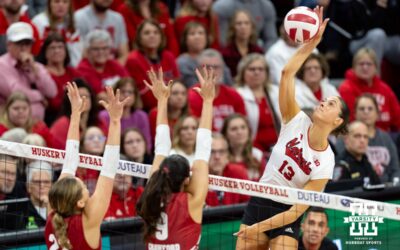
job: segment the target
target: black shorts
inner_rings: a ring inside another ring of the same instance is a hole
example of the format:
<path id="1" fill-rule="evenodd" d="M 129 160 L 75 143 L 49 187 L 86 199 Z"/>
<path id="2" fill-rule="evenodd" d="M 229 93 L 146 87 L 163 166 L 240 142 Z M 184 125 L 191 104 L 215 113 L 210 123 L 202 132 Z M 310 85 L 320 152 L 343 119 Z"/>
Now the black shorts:
<path id="1" fill-rule="evenodd" d="M 242 219 L 242 223 L 249 226 L 267 219 L 277 214 L 288 210 L 292 205 L 288 205 L 270 200 L 257 197 L 252 197 L 249 202 L 244 212 L 244 215 Z M 269 240 L 275 238 L 281 235 L 289 236 L 297 240 L 299 235 L 300 225 L 302 217 L 301 215 L 296 221 L 292 223 L 285 226 L 263 232 L 268 236 Z"/>

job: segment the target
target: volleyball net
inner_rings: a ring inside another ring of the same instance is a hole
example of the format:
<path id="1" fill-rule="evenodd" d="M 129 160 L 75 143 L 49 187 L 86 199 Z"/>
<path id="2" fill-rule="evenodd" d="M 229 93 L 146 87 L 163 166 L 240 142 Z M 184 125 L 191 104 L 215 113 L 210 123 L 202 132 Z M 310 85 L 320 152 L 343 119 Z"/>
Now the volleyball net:
<path id="1" fill-rule="evenodd" d="M 400 249 L 400 237 L 397 233 L 400 228 L 400 205 L 400 201 L 381 202 L 328 193 L 317 192 L 264 184 L 250 181 L 209 175 L 209 189 L 225 193 L 232 193 L 257 197 L 266 198 L 285 203 L 297 203 L 326 208 L 328 213 L 330 233 L 329 238 L 335 240 L 340 249 Z M 237 232 L 240 224 L 240 216 L 237 216 L 237 212 L 232 212 L 227 207 L 225 213 L 220 213 L 219 218 L 205 216 L 202 232 L 201 249 L 234 249 L 236 240 L 232 233 Z M 0 154 L 7 155 L 24 159 L 41 161 L 51 165 L 54 169 L 59 169 L 65 158 L 65 151 L 42 147 L 16 143 L 0 140 Z M 148 178 L 152 166 L 120 160 L 117 173 L 144 179 Z M 2 228 L 10 225 L 4 225 L 4 218 L 9 218 L 19 215 L 21 208 L 20 204 L 28 202 L 28 197 L 0 201 L 0 211 L 3 218 L 3 225 L 0 223 L 0 233 L 5 232 Z M 86 169 L 100 170 L 102 165 L 102 157 L 80 154 L 80 162 L 79 167 Z M 129 242 L 123 234 L 128 234 L 129 230 L 124 229 L 120 234 L 121 241 L 126 241 L 127 246 L 132 249 L 132 238 Z M 0 182 L 7 183 L 7 167 L 1 167 L 0 172 L 3 176 Z M 112 249 L 110 241 L 104 243 L 103 249 Z M 135 236 L 136 246 L 143 246 L 140 242 L 141 238 Z M 7 165 L 8 157 L 2 157 L 3 165 Z M 38 229 L 34 224 L 30 227 L 25 229 Z M 39 168 L 45 164 L 36 164 Z"/>

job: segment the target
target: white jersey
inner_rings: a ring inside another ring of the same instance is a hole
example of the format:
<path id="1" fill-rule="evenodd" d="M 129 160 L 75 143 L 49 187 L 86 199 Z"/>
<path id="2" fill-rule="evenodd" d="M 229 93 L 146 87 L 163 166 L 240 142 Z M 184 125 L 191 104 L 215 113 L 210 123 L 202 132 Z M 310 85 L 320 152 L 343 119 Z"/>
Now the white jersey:
<path id="1" fill-rule="evenodd" d="M 286 124 L 282 125 L 279 137 L 277 142 L 273 149 L 271 156 L 267 164 L 263 175 L 259 182 L 302 189 L 309 180 L 322 179 L 331 179 L 335 163 L 334 153 L 329 145 L 326 150 L 320 151 L 312 149 L 309 145 L 308 135 L 309 129 L 312 123 L 311 119 L 301 110 L 291 121 Z"/>

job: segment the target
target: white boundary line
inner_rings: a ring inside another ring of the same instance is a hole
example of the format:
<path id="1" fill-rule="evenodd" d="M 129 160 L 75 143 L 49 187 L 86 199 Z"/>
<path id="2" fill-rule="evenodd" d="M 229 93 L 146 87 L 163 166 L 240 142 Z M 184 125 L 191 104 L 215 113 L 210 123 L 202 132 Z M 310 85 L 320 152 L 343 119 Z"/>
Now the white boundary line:
<path id="1" fill-rule="evenodd" d="M 350 204 L 355 203 L 376 204 L 377 208 L 376 215 L 396 220 L 400 220 L 400 205 L 374 201 L 332 194 L 304 190 L 261 183 L 212 175 L 209 175 L 209 188 L 215 190 L 235 193 L 271 199 L 287 203 L 298 203 L 350 212 Z M 65 157 L 65 151 L 54 149 L 17 143 L 0 140 L 0 153 L 37 160 L 49 161 L 47 162 L 62 164 Z M 124 174 L 141 178 L 148 178 L 151 169 L 151 165 L 143 164 L 120 160 L 117 173 Z M 79 154 L 80 158 L 80 167 L 92 169 L 100 171 L 102 164 L 102 157 L 84 154 Z"/>

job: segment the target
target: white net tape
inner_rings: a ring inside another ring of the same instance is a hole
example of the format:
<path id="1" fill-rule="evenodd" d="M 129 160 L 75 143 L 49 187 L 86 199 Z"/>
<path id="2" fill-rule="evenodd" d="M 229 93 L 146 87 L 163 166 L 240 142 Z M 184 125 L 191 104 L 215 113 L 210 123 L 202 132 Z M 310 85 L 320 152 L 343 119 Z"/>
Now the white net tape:
<path id="1" fill-rule="evenodd" d="M 351 204 L 360 203 L 368 204 L 368 206 L 373 206 L 379 208 L 374 215 L 396 220 L 400 220 L 400 205 L 355 198 L 339 195 L 304 190 L 287 187 L 278 186 L 243 180 L 235 179 L 212 175 L 209 175 L 209 188 L 215 190 L 235 193 L 266 198 L 287 203 L 298 203 L 344 211 L 351 212 Z M 0 153 L 5 154 L 32 159 L 45 161 L 62 164 L 65 156 L 65 151 L 48 148 L 16 143 L 0 140 Z M 138 163 L 120 160 L 117 172 L 123 174 L 141 178 L 148 178 L 152 166 Z M 80 167 L 92 169 L 100 171 L 102 164 L 102 157 L 95 156 L 84 154 L 80 154 Z"/>

